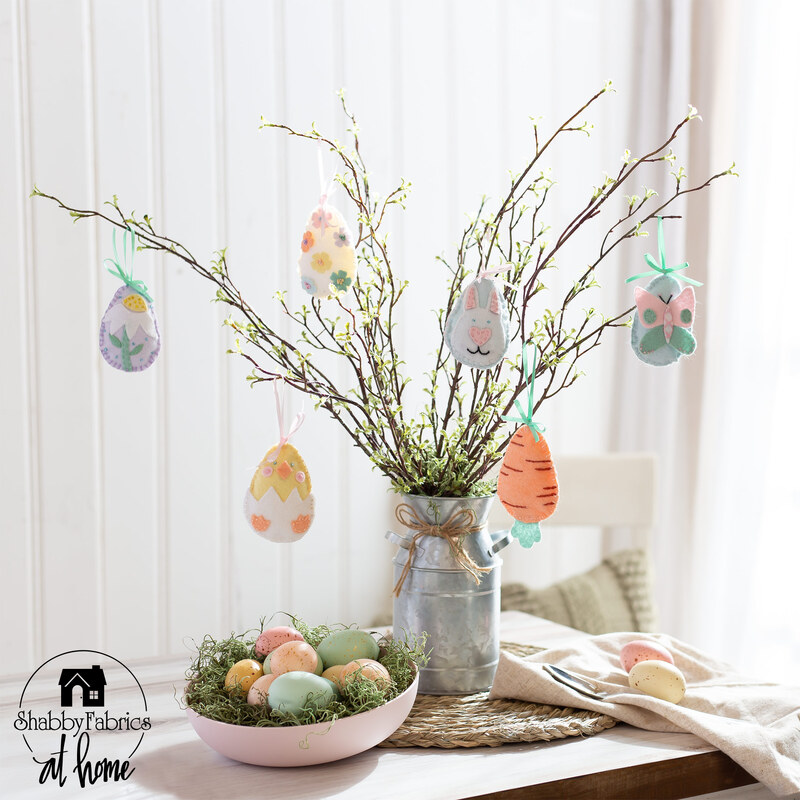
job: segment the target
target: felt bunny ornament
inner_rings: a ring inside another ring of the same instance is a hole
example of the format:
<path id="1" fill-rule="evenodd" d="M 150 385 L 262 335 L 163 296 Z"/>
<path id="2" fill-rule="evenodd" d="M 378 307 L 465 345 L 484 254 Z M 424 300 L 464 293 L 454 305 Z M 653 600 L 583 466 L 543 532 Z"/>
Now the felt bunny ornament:
<path id="1" fill-rule="evenodd" d="M 485 370 L 494 367 L 503 359 L 509 344 L 509 313 L 503 293 L 495 280 L 489 277 L 490 270 L 483 270 L 467 287 L 456 303 L 448 317 L 445 329 L 445 341 L 455 359 L 469 367 Z"/>

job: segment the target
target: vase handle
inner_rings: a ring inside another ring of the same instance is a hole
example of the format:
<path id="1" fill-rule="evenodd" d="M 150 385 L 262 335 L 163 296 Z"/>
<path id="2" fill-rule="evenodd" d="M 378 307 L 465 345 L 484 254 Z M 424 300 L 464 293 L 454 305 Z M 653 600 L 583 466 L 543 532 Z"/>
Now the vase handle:
<path id="1" fill-rule="evenodd" d="M 411 539 L 388 529 L 385 534 L 385 539 L 396 545 L 405 549 L 410 549 L 411 543 Z"/>
<path id="2" fill-rule="evenodd" d="M 495 554 L 510 544 L 513 539 L 510 529 L 503 530 L 490 533 L 492 540 L 492 544 L 490 548 L 490 553 Z"/>

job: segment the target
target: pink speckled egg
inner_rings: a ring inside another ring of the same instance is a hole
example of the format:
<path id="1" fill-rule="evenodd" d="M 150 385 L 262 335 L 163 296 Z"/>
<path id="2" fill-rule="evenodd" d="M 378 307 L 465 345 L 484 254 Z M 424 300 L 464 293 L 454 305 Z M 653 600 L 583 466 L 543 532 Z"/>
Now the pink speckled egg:
<path id="1" fill-rule="evenodd" d="M 268 689 L 272 682 L 277 676 L 270 674 L 266 674 L 257 679 L 251 686 L 247 694 L 247 703 L 251 705 L 262 705 L 267 704 Z"/>
<path id="2" fill-rule="evenodd" d="M 319 664 L 319 658 L 313 647 L 305 642 L 290 641 L 281 645 L 273 651 L 270 662 L 271 673 L 276 676 L 291 672 L 316 672 Z"/>
<path id="3" fill-rule="evenodd" d="M 634 640 L 625 645 L 622 649 L 620 655 L 621 665 L 629 674 L 631 670 L 638 662 L 655 660 L 662 661 L 674 665 L 674 660 L 671 654 L 661 645 L 653 641 L 641 640 Z"/>
<path id="4" fill-rule="evenodd" d="M 295 641 L 304 642 L 304 638 L 300 632 L 288 626 L 278 626 L 269 629 L 261 633 L 256 642 L 255 646 L 255 650 L 258 655 L 264 657 L 284 643 Z"/>

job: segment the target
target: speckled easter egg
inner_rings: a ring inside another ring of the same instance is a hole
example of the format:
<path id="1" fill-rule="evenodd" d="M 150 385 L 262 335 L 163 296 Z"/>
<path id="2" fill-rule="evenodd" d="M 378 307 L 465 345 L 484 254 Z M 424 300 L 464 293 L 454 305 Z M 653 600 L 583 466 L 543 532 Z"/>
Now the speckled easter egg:
<path id="1" fill-rule="evenodd" d="M 248 690 L 247 697 L 247 703 L 251 705 L 263 705 L 268 703 L 268 691 L 271 684 L 277 676 L 270 674 L 265 674 L 255 680 Z"/>
<path id="2" fill-rule="evenodd" d="M 250 659 L 245 659 L 237 662 L 230 668 L 226 676 L 224 684 L 226 690 L 231 694 L 237 693 L 246 694 L 257 679 L 263 675 L 262 665 L 257 661 Z"/>
<path id="3" fill-rule="evenodd" d="M 303 290 L 312 297 L 323 299 L 348 291 L 354 279 L 356 268 L 356 257 L 351 233 L 342 215 L 337 209 L 323 201 L 311 214 L 301 239 L 301 255 L 298 262 L 298 269 Z"/>
<path id="4" fill-rule="evenodd" d="M 344 666 L 340 673 L 340 681 L 343 685 L 357 676 L 375 683 L 382 688 L 386 688 L 391 685 L 391 678 L 388 671 L 383 665 L 376 661 L 371 659 L 357 659 Z"/>
<path id="5" fill-rule="evenodd" d="M 277 676 L 270 686 L 268 693 L 268 701 L 271 708 L 280 712 L 297 714 L 305 708 L 314 707 L 318 709 L 326 708 L 337 696 L 331 682 L 312 673 L 294 671 Z"/>
<path id="6" fill-rule="evenodd" d="M 622 647 L 620 654 L 620 659 L 623 669 L 629 673 L 635 664 L 648 660 L 660 660 L 670 664 L 674 664 L 674 660 L 669 651 L 657 642 L 645 640 L 634 640 Z"/>
<path id="7" fill-rule="evenodd" d="M 316 673 L 320 660 L 316 652 L 312 646 L 304 642 L 290 641 L 281 645 L 272 652 L 270 663 L 271 673 L 277 676 L 294 671 L 299 671 Z M 323 670 L 319 669 L 320 675 Z"/>
<path id="8" fill-rule="evenodd" d="M 335 685 L 340 688 L 342 687 L 341 674 L 346 665 L 342 664 L 338 665 L 334 665 L 327 668 L 322 672 L 322 677 L 328 679 Z"/>
<path id="9" fill-rule="evenodd" d="M 104 360 L 114 368 L 127 372 L 143 371 L 153 364 L 160 350 L 161 340 L 152 303 L 126 284 L 116 291 L 102 318 L 99 335 L 99 349 Z"/>
<path id="10" fill-rule="evenodd" d="M 686 694 L 686 684 L 684 676 L 679 669 L 672 664 L 659 660 L 650 661 L 642 661 L 634 665 L 629 674 L 629 686 L 653 697 L 672 703 L 679 703 Z"/>
<path id="11" fill-rule="evenodd" d="M 347 629 L 334 632 L 325 637 L 320 643 L 317 650 L 323 661 L 326 668 L 335 665 L 347 664 L 355 659 L 362 658 L 377 659 L 379 652 L 379 647 L 377 642 L 368 632 L 354 629 Z"/>
<path id="12" fill-rule="evenodd" d="M 300 632 L 288 626 L 278 626 L 267 629 L 261 633 L 256 641 L 255 648 L 256 654 L 262 656 L 266 656 L 282 644 L 292 641 L 304 642 L 304 637 Z"/>

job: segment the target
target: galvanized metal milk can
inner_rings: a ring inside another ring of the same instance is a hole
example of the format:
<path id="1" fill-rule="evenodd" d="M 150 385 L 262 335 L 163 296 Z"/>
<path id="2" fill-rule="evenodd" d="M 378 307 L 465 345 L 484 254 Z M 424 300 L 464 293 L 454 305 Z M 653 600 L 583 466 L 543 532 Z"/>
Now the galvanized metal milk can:
<path id="1" fill-rule="evenodd" d="M 432 649 L 429 663 L 420 672 L 419 692 L 437 695 L 466 694 L 484 690 L 491 686 L 499 657 L 500 570 L 502 559 L 496 554 L 512 540 L 509 530 L 489 534 L 487 522 L 494 495 L 475 498 L 438 498 L 404 495 L 403 499 L 416 513 L 417 518 L 431 525 L 444 525 L 465 508 L 473 511 L 475 531 L 461 537 L 464 552 L 482 572 L 478 573 L 479 581 L 456 559 L 448 539 L 422 533 L 417 527 L 406 527 L 403 533 L 387 532 L 386 538 L 400 546 L 393 561 L 395 584 L 401 579 L 412 551 L 411 562 L 393 605 L 395 638 L 404 638 L 404 632 L 428 633 L 427 649 Z"/>

